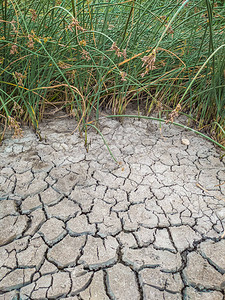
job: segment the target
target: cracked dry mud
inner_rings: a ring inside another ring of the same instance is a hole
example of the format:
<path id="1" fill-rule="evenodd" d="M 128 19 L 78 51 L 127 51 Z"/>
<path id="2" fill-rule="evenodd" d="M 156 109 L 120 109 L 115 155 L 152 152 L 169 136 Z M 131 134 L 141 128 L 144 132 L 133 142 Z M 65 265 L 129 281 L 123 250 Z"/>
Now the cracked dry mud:
<path id="1" fill-rule="evenodd" d="M 121 123 L 117 120 L 108 119 L 101 122 L 100 127 L 114 154 L 122 163 L 119 167 L 112 159 L 99 135 L 90 129 L 88 139 L 91 143 L 87 154 L 83 140 L 77 133 L 71 134 L 76 125 L 72 119 L 47 120 L 41 126 L 42 137 L 46 137 L 41 143 L 30 129 L 26 128 L 22 139 L 12 139 L 9 132 L 0 149 L 0 227 L 0 299 L 76 299 L 91 300 L 116 299 L 120 300 L 157 299 L 176 300 L 180 299 L 201 300 L 225 300 L 225 240 L 222 236 L 225 228 L 225 160 L 220 160 L 220 154 L 211 143 L 192 133 L 164 123 L 161 134 L 157 123 L 151 121 L 126 119 Z M 183 137 L 190 141 L 190 146 L 181 143 Z"/>

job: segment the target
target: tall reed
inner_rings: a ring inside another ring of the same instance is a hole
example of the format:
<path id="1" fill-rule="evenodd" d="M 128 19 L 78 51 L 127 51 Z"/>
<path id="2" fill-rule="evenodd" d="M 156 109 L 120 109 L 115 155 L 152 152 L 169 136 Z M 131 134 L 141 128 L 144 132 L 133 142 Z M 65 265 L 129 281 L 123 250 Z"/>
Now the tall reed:
<path id="1" fill-rule="evenodd" d="M 182 1 L 172 0 L 168 1 L 138 0 L 125 1 L 113 0 L 102 2 L 98 0 L 84 1 L 65 0 L 61 1 L 56 0 L 52 1 L 5 0 L 1 2 L 0 13 L 0 103 L 0 119 L 3 127 L 11 122 L 28 122 L 38 129 L 39 123 L 44 116 L 59 110 L 64 110 L 77 119 L 81 127 L 92 119 L 98 120 L 101 110 L 110 108 L 114 114 L 124 114 L 130 103 L 136 104 L 137 112 L 143 106 L 148 116 L 154 109 L 165 117 L 180 105 L 179 111 L 196 120 L 197 128 L 205 128 L 222 143 L 224 138 L 225 114 L 225 54 L 223 46 L 225 38 L 225 7 L 222 2 L 202 1 Z"/>

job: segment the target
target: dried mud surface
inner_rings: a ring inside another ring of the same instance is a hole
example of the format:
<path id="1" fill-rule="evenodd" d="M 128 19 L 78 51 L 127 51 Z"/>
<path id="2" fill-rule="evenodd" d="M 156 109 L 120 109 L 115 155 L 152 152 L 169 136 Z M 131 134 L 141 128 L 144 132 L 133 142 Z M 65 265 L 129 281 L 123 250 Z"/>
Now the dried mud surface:
<path id="1" fill-rule="evenodd" d="M 192 133 L 170 125 L 163 125 L 161 133 L 155 121 L 125 119 L 122 123 L 117 120 L 110 119 L 101 121 L 100 128 L 113 153 L 122 164 L 118 165 L 113 161 L 100 136 L 90 128 L 88 135 L 89 151 L 85 152 L 84 141 L 77 132 L 71 135 L 76 125 L 71 118 L 49 120 L 40 125 L 43 141 L 39 141 L 35 134 L 28 128 L 24 128 L 24 136 L 20 139 L 12 139 L 9 132 L 0 149 L 0 299 L 69 299 L 92 300 L 115 299 L 122 300 L 155 299 L 176 300 L 180 299 L 201 300 L 225 300 L 225 240 L 223 236 L 225 228 L 225 159 L 221 160 L 219 151 L 211 143 Z M 190 144 L 186 145 L 182 143 L 182 139 L 188 139 Z"/>

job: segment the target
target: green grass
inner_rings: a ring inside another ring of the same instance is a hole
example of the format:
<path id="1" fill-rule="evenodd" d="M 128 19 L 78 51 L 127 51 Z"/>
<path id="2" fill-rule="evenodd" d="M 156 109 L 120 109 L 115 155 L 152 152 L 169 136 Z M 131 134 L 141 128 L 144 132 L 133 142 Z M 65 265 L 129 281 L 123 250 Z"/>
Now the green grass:
<path id="1" fill-rule="evenodd" d="M 81 129 L 90 121 L 98 121 L 102 109 L 110 108 L 113 114 L 125 114 L 128 104 L 134 103 L 138 113 L 142 108 L 147 117 L 153 110 L 158 111 L 160 118 L 170 118 L 176 113 L 183 113 L 196 121 L 196 129 L 203 129 L 224 147 L 225 109 L 225 1 L 176 1 L 131 0 L 127 1 L 109 0 L 104 2 L 96 0 L 81 1 L 17 0 L 2 0 L 0 6 L 1 17 L 0 24 L 0 121 L 4 129 L 0 138 L 3 138 L 5 127 L 10 126 L 19 132 L 19 122 L 32 124 L 37 131 L 39 123 L 49 110 L 55 111 L 62 109 L 77 119 Z"/>

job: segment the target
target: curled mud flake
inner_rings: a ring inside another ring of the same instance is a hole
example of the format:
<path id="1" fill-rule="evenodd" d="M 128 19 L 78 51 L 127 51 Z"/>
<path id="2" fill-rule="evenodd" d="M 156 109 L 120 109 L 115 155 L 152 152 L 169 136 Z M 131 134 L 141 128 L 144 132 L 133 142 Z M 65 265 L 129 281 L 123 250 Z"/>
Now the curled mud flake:
<path id="1" fill-rule="evenodd" d="M 188 139 L 184 138 L 182 138 L 181 141 L 182 144 L 185 145 L 189 146 L 190 145 L 190 141 Z"/>

